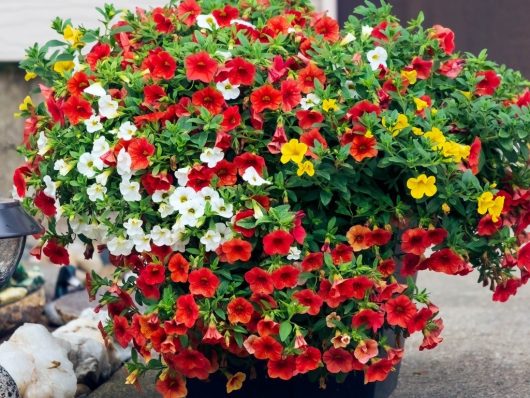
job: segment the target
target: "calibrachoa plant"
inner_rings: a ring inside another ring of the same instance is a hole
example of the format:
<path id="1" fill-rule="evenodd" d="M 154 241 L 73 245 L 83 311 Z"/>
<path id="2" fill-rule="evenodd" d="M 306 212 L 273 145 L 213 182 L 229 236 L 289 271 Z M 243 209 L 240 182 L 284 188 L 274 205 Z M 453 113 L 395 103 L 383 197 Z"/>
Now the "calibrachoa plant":
<path id="1" fill-rule="evenodd" d="M 307 0 L 181 0 L 156 9 L 119 12 L 109 5 L 100 10 L 104 29 L 73 27 L 69 20 L 55 19 L 52 27 L 64 38 L 30 48 L 22 64 L 28 80 L 40 76 L 43 101 L 36 106 L 28 96 L 20 108 L 25 121 L 23 153 L 27 162 L 14 172 L 15 193 L 33 213 L 42 217 L 47 229 L 33 253 L 59 264 L 69 264 L 68 246 L 76 237 L 86 244 L 87 256 L 106 247 L 116 268 L 112 278 L 87 275 L 88 291 L 109 309 L 110 321 L 100 329 L 123 346 L 134 345 L 128 383 L 149 369 L 158 371 L 157 390 L 166 397 L 185 397 L 187 378 L 206 379 L 216 371 L 227 376 L 227 392 L 241 388 L 243 381 L 263 367 L 270 377 L 286 380 L 307 373 L 324 386 L 328 376 L 343 380 L 350 371 L 362 371 L 366 382 L 383 381 L 403 356 L 401 339 L 419 331 L 424 337 L 420 350 L 435 348 L 444 325 L 427 293 L 416 286 L 413 276 L 422 269 L 458 276 L 470 273 L 493 291 L 493 300 L 504 301 L 529 279 L 530 255 L 526 229 L 530 222 L 530 177 L 528 159 L 530 90 L 520 74 L 488 61 L 484 52 L 477 57 L 455 53 L 453 31 L 441 26 L 422 28 L 422 16 L 402 27 L 387 5 L 360 7 L 341 32 L 335 19 L 312 10 Z M 398 336 L 397 347 L 388 344 L 388 332 Z"/>

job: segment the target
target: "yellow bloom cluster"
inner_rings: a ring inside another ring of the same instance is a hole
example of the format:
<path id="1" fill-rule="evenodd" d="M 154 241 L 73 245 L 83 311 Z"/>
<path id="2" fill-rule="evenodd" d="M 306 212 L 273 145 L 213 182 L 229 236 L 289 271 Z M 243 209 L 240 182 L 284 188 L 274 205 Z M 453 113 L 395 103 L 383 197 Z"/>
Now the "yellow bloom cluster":
<path id="1" fill-rule="evenodd" d="M 396 137 L 401 131 L 410 126 L 409 121 L 407 116 L 403 114 L 399 114 L 396 121 L 393 125 L 389 126 L 387 126 L 387 122 L 384 117 L 383 119 L 382 117 L 382 123 L 384 127 L 385 127 L 391 132 L 393 137 Z"/>
<path id="2" fill-rule="evenodd" d="M 65 40 L 69 42 L 74 48 L 80 48 L 84 46 L 84 44 L 81 39 L 82 39 L 83 35 L 81 31 L 72 27 L 71 25 L 67 25 L 63 32 L 63 36 Z"/>
<path id="3" fill-rule="evenodd" d="M 478 199 L 478 213 L 482 215 L 486 214 L 486 213 L 490 214 L 491 218 L 493 222 L 497 222 L 502 211 L 503 210 L 505 197 L 503 196 L 494 197 L 493 193 L 489 192 L 483 192 Z"/>
<path id="4" fill-rule="evenodd" d="M 301 143 L 296 139 L 292 139 L 287 143 L 283 144 L 281 148 L 281 163 L 285 164 L 292 161 L 298 165 L 297 175 L 301 177 L 304 173 L 310 175 L 308 176 L 313 176 L 315 172 L 312 162 L 308 161 L 303 161 L 305 155 L 308 149 L 308 145 Z"/>
<path id="5" fill-rule="evenodd" d="M 424 174 L 420 174 L 417 178 L 409 178 L 407 181 L 407 186 L 411 191 L 411 196 L 416 199 L 420 199 L 424 197 L 424 196 L 431 197 L 435 195 L 437 191 L 436 183 L 436 179 L 433 175 L 428 177 Z"/>
<path id="6" fill-rule="evenodd" d="M 463 159 L 465 160 L 469 157 L 470 153 L 470 145 L 464 145 L 454 141 L 448 140 L 440 129 L 434 127 L 423 135 L 427 138 L 433 143 L 432 149 L 441 151 L 442 155 L 447 158 L 451 158 L 455 163 L 460 163 Z"/>

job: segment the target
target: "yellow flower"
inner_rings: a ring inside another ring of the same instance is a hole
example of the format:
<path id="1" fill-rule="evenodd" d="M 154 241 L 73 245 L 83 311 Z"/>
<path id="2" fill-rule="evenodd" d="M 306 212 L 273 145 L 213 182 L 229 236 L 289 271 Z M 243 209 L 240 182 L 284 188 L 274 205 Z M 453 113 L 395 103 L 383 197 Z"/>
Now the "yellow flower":
<path id="1" fill-rule="evenodd" d="M 412 133 L 415 135 L 420 136 L 424 134 L 424 133 L 421 129 L 421 128 L 416 127 L 412 127 Z"/>
<path id="2" fill-rule="evenodd" d="M 339 110 L 339 108 L 335 99 L 324 99 L 322 105 L 322 109 L 327 112 L 331 111 L 335 112 Z"/>
<path id="3" fill-rule="evenodd" d="M 34 106 L 30 97 L 31 96 L 26 96 L 23 101 L 19 106 L 19 110 L 22 111 L 28 111 L 29 108 Z"/>
<path id="4" fill-rule="evenodd" d="M 128 375 L 125 381 L 125 384 L 132 385 L 136 384 L 139 372 L 138 370 L 134 370 Z"/>
<path id="5" fill-rule="evenodd" d="M 442 152 L 443 156 L 448 157 L 452 157 L 455 163 L 459 163 L 463 159 L 467 159 L 470 154 L 470 146 L 460 144 L 456 142 L 451 141 L 447 141 L 442 144 Z"/>
<path id="6" fill-rule="evenodd" d="M 435 195 L 437 191 L 436 183 L 436 179 L 433 175 L 428 177 L 424 174 L 420 174 L 417 178 L 409 178 L 407 182 L 407 186 L 411 191 L 411 196 L 416 199 L 420 199 L 424 196 L 431 197 Z"/>
<path id="7" fill-rule="evenodd" d="M 483 192 L 478 199 L 478 213 L 482 215 L 486 214 L 487 213 L 489 208 L 493 205 L 494 201 L 493 200 L 493 194 L 490 192 Z"/>
<path id="8" fill-rule="evenodd" d="M 399 114 L 396 121 L 394 125 L 390 127 L 387 127 L 387 126 L 385 118 L 382 119 L 382 123 L 384 127 L 385 127 L 391 132 L 393 137 L 397 136 L 402 130 L 410 126 L 407 116 L 403 114 Z"/>
<path id="9" fill-rule="evenodd" d="M 298 163 L 302 162 L 304 156 L 308 148 L 306 144 L 300 142 L 296 139 L 291 139 L 289 142 L 282 145 L 281 150 L 282 155 L 281 158 L 281 163 L 285 164 L 291 161 Z"/>
<path id="10" fill-rule="evenodd" d="M 424 137 L 428 138 L 431 142 L 435 144 L 436 145 L 433 145 L 432 149 L 442 149 L 443 144 L 447 141 L 441 130 L 435 127 L 432 128 L 432 129 L 424 134 Z"/>
<path id="11" fill-rule="evenodd" d="M 371 138 L 373 137 L 373 134 L 371 130 L 367 130 L 364 135 L 366 136 L 364 137 Z"/>
<path id="12" fill-rule="evenodd" d="M 297 176 L 301 176 L 305 173 L 310 176 L 313 176 L 315 173 L 314 167 L 312 163 L 313 162 L 307 161 L 303 162 L 298 164 Z"/>
<path id="13" fill-rule="evenodd" d="M 84 44 L 81 40 L 83 35 L 81 31 L 72 27 L 71 25 L 67 25 L 63 32 L 63 36 L 65 40 L 69 42 L 74 48 L 79 48 L 84 46 Z"/>
<path id="14" fill-rule="evenodd" d="M 29 81 L 37 77 L 37 74 L 33 72 L 26 72 L 25 77 L 24 76 L 25 81 Z"/>
<path id="15" fill-rule="evenodd" d="M 472 93 L 469 91 L 460 91 L 461 94 L 469 100 L 473 99 L 472 98 Z"/>
<path id="16" fill-rule="evenodd" d="M 443 203 L 441 207 L 443 212 L 446 214 L 446 215 L 450 213 L 451 209 L 449 205 L 447 203 Z"/>
<path id="17" fill-rule="evenodd" d="M 417 81 L 417 71 L 415 70 L 409 70 L 411 71 L 406 70 L 402 70 L 401 73 L 401 77 L 403 80 L 407 80 L 411 85 L 415 84 Z"/>
<path id="18" fill-rule="evenodd" d="M 490 192 L 483 192 L 478 199 L 478 213 L 482 215 L 489 213 L 491 217 L 493 222 L 497 222 L 500 215 L 503 209 L 505 197 L 503 196 L 499 196 L 494 199 L 494 195 Z"/>
<path id="19" fill-rule="evenodd" d="M 505 197 L 503 196 L 499 196 L 495 198 L 495 199 L 492 206 L 488 209 L 488 213 L 489 213 L 491 217 L 493 222 L 497 222 L 503 210 Z"/>
<path id="20" fill-rule="evenodd" d="M 230 393 L 237 390 L 241 389 L 245 380 L 246 380 L 246 374 L 242 372 L 237 372 L 237 373 L 229 377 L 226 386 L 227 393 Z"/>
<path id="21" fill-rule="evenodd" d="M 438 112 L 439 111 L 435 108 L 431 108 L 431 113 L 434 117 Z"/>
<path id="22" fill-rule="evenodd" d="M 75 65 L 73 61 L 58 61 L 54 64 L 53 68 L 55 72 L 62 74 L 73 69 Z"/>
<path id="23" fill-rule="evenodd" d="M 420 98 L 414 98 L 414 102 L 416 106 L 416 110 L 419 112 L 423 111 L 424 109 L 428 107 L 428 102 L 425 101 Z"/>

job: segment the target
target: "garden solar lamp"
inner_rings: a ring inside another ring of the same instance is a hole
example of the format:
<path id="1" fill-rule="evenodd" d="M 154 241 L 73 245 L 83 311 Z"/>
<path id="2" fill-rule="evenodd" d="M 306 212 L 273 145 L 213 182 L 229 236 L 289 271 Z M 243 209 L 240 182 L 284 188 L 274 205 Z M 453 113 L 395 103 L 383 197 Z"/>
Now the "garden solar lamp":
<path id="1" fill-rule="evenodd" d="M 23 253 L 27 236 L 42 232 L 43 230 L 39 223 L 32 218 L 22 207 L 19 201 L 4 199 L 0 199 L 0 288 L 7 284 L 9 280 L 15 271 Z"/>

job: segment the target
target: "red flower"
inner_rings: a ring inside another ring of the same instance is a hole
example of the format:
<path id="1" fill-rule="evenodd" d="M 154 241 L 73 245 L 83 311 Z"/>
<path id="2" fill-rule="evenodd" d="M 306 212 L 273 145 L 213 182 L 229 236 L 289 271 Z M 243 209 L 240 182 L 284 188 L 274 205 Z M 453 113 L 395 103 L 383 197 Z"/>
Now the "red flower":
<path id="1" fill-rule="evenodd" d="M 275 55 L 272 61 L 272 65 L 268 71 L 268 79 L 272 84 L 280 80 L 286 76 L 291 66 L 293 66 L 294 62 L 291 58 L 286 61 L 279 55 Z"/>
<path id="2" fill-rule="evenodd" d="M 201 295 L 208 298 L 213 297 L 220 283 L 219 278 L 209 269 L 204 267 L 197 270 L 191 272 L 188 277 L 190 293 L 194 295 Z"/>
<path id="3" fill-rule="evenodd" d="M 367 339 L 360 342 L 357 346 L 354 352 L 354 356 L 361 364 L 365 364 L 372 358 L 378 355 L 378 342 L 372 339 Z"/>
<path id="4" fill-rule="evenodd" d="M 198 107 L 203 107 L 207 109 L 210 113 L 215 115 L 220 114 L 225 103 L 223 95 L 219 91 L 212 87 L 209 86 L 205 88 L 197 91 L 192 95 L 192 104 Z"/>
<path id="5" fill-rule="evenodd" d="M 249 284 L 250 288 L 253 293 L 264 294 L 271 294 L 274 290 L 274 286 L 271 274 L 264 270 L 258 267 L 254 267 L 245 273 L 244 277 L 245 281 Z"/>
<path id="6" fill-rule="evenodd" d="M 357 162 L 361 162 L 363 160 L 367 158 L 372 158 L 378 156 L 378 149 L 376 148 L 377 142 L 375 137 L 368 137 L 365 135 L 355 134 L 351 143 L 350 154 Z"/>
<path id="7" fill-rule="evenodd" d="M 165 267 L 161 264 L 150 264 L 141 270 L 139 277 L 146 283 L 150 285 L 155 285 L 160 284 L 165 281 Z"/>
<path id="8" fill-rule="evenodd" d="M 153 15 L 153 21 L 155 22 L 156 26 L 156 30 L 159 32 L 168 34 L 169 33 L 173 32 L 174 28 L 172 21 L 164 15 L 164 9 L 160 8 L 156 8 L 158 9 L 153 10 L 152 17 Z"/>
<path id="9" fill-rule="evenodd" d="M 433 271 L 445 273 L 450 275 L 454 275 L 459 273 L 465 265 L 463 259 L 457 254 L 449 248 L 445 248 L 434 253 L 427 259 L 424 262 L 427 267 Z"/>
<path id="10" fill-rule="evenodd" d="M 64 113 L 72 125 L 77 125 L 79 122 L 89 118 L 93 113 L 90 103 L 81 97 L 79 96 L 72 96 L 64 103 L 63 108 Z"/>
<path id="11" fill-rule="evenodd" d="M 212 82 L 215 75 L 217 71 L 218 65 L 217 61 L 210 56 L 207 52 L 201 50 L 201 52 L 187 56 L 185 59 L 185 63 L 186 75 L 187 79 L 191 81 L 198 80 L 203 82 L 208 83 Z"/>
<path id="12" fill-rule="evenodd" d="M 132 161 L 131 170 L 141 170 L 146 169 L 149 165 L 149 158 L 155 153 L 155 149 L 154 145 L 149 142 L 146 138 L 133 138 L 130 142 L 127 149 Z"/>
<path id="13" fill-rule="evenodd" d="M 236 57 L 226 62 L 225 67 L 227 71 L 227 75 L 230 83 L 233 85 L 252 85 L 254 82 L 256 71 L 256 67 L 251 63 L 240 57 Z"/>
<path id="14" fill-rule="evenodd" d="M 272 110 L 277 110 L 280 106 L 282 102 L 282 96 L 280 91 L 275 89 L 270 85 L 265 85 L 252 92 L 250 99 L 253 108 L 255 112 L 259 113 L 267 109 Z"/>
<path id="15" fill-rule="evenodd" d="M 213 14 L 216 20 L 220 27 L 228 27 L 233 19 L 237 19 L 239 16 L 239 10 L 236 8 L 229 5 L 225 5 L 224 9 L 219 9 L 213 10 L 212 14 Z"/>
<path id="16" fill-rule="evenodd" d="M 290 248 L 294 241 L 293 236 L 287 232 L 282 230 L 277 230 L 266 235 L 263 239 L 263 250 L 265 254 L 270 255 L 285 255 L 289 254 Z"/>
<path id="17" fill-rule="evenodd" d="M 296 369 L 299 374 L 304 374 L 318 368 L 321 362 L 321 351 L 314 347 L 308 346 L 304 350 L 301 354 L 296 357 Z"/>
<path id="18" fill-rule="evenodd" d="M 304 259 L 301 264 L 302 269 L 306 272 L 310 272 L 313 271 L 320 269 L 323 265 L 324 257 L 323 253 L 319 252 L 315 253 L 309 253 Z"/>
<path id="19" fill-rule="evenodd" d="M 232 186 L 236 184 L 237 180 L 237 167 L 232 163 L 224 159 L 219 161 L 214 168 L 214 174 L 218 177 L 218 181 L 217 186 Z"/>
<path id="20" fill-rule="evenodd" d="M 477 78 L 482 79 L 476 84 L 475 94 L 479 96 L 490 95 L 490 96 L 494 94 L 496 89 L 500 86 L 501 82 L 500 78 L 495 71 L 491 70 L 486 71 L 481 71 L 476 74 Z"/>
<path id="21" fill-rule="evenodd" d="M 295 287 L 298 283 L 298 278 L 300 274 L 300 270 L 294 267 L 289 265 L 285 265 L 276 270 L 272 272 L 272 278 L 275 288 L 279 290 L 286 288 L 291 288 Z"/>
<path id="22" fill-rule="evenodd" d="M 433 317 L 433 312 L 428 308 L 423 308 L 417 312 L 411 319 L 408 324 L 407 327 L 408 332 L 412 334 L 413 333 L 423 330 L 426 326 L 427 322 Z"/>
<path id="23" fill-rule="evenodd" d="M 393 370 L 393 364 L 391 360 L 387 359 L 381 359 L 371 364 L 365 371 L 365 376 L 364 380 L 365 384 L 370 382 L 383 381 L 387 378 L 389 373 Z"/>
<path id="24" fill-rule="evenodd" d="M 421 267 L 419 266 L 421 258 L 420 256 L 410 253 L 406 253 L 402 259 L 402 266 L 399 273 L 403 276 L 412 276 L 421 269 L 425 269 L 423 262 Z"/>
<path id="25" fill-rule="evenodd" d="M 264 158 L 258 155 L 248 152 L 242 154 L 235 157 L 233 161 L 237 168 L 240 175 L 243 175 L 247 168 L 252 167 L 256 170 L 258 174 L 263 175 L 263 171 L 265 167 L 265 162 Z"/>
<path id="26" fill-rule="evenodd" d="M 252 341 L 252 348 L 254 351 L 254 356 L 258 359 L 278 360 L 281 358 L 283 350 L 283 346 L 275 339 L 269 335 L 265 336 L 259 337 Z"/>
<path id="27" fill-rule="evenodd" d="M 323 17 L 318 19 L 314 25 L 315 32 L 318 34 L 323 36 L 326 41 L 332 42 L 336 42 L 339 38 L 339 32 L 340 30 L 338 22 L 333 18 L 328 16 Z"/>
<path id="28" fill-rule="evenodd" d="M 351 246 L 349 245 L 343 244 L 339 244 L 332 250 L 331 254 L 334 265 L 338 265 L 352 261 L 353 257 L 353 250 Z"/>
<path id="29" fill-rule="evenodd" d="M 211 364 L 207 357 L 197 350 L 189 349 L 184 349 L 170 360 L 169 364 L 174 366 L 176 370 L 183 374 L 185 376 L 191 378 L 196 378 L 202 380 L 204 380 L 208 378 L 210 367 L 211 369 Z"/>
<path id="30" fill-rule="evenodd" d="M 449 78 L 454 79 L 459 76 L 465 65 L 465 61 L 462 59 L 456 58 L 458 59 L 451 59 L 441 63 L 438 73 Z"/>
<path id="31" fill-rule="evenodd" d="M 265 30 L 269 36 L 275 37 L 280 34 L 287 34 L 289 27 L 289 23 L 284 15 L 279 15 L 270 18 L 266 24 Z"/>
<path id="32" fill-rule="evenodd" d="M 115 315 L 113 318 L 113 323 L 114 337 L 117 342 L 125 349 L 128 345 L 132 338 L 132 334 L 130 332 L 129 328 L 129 324 L 126 318 L 122 316 Z"/>
<path id="33" fill-rule="evenodd" d="M 83 94 L 85 88 L 89 87 L 90 83 L 88 76 L 83 72 L 75 72 L 72 76 L 67 83 L 67 88 L 70 95 L 75 96 L 79 96 Z"/>
<path id="34" fill-rule="evenodd" d="M 221 123 L 222 131 L 227 132 L 233 130 L 241 124 L 241 116 L 239 112 L 239 108 L 237 104 L 233 106 L 229 107 L 223 112 L 223 119 Z"/>
<path id="35" fill-rule="evenodd" d="M 340 294 L 342 296 L 359 300 L 362 300 L 365 296 L 367 291 L 373 287 L 374 283 L 372 280 L 365 276 L 359 276 L 347 279 L 346 279 L 336 284 L 336 287 Z"/>
<path id="36" fill-rule="evenodd" d="M 455 49 L 455 41 L 454 43 L 455 36 L 453 31 L 440 25 L 433 25 L 433 30 L 430 37 L 435 38 L 438 42 L 441 49 L 448 55 L 452 54 Z"/>
<path id="37" fill-rule="evenodd" d="M 504 282 L 497 284 L 493 296 L 493 301 L 504 302 L 508 300 L 511 295 L 516 295 L 518 288 L 522 285 L 521 280 L 517 279 L 509 279 Z"/>
<path id="38" fill-rule="evenodd" d="M 369 238 L 368 238 L 371 244 L 371 245 L 380 246 L 386 245 L 390 240 L 392 236 L 392 232 L 382 228 L 377 228 L 370 232 Z"/>
<path id="39" fill-rule="evenodd" d="M 416 313 L 417 311 L 416 307 L 412 301 L 405 295 L 401 295 L 397 297 L 389 300 L 384 304 L 384 309 L 386 313 L 387 322 L 391 325 L 406 328 L 408 323 Z"/>
<path id="40" fill-rule="evenodd" d="M 423 229 L 419 228 L 415 228 L 413 229 L 409 229 L 404 232 L 401 238 L 401 248 L 403 252 L 408 253 L 415 254 L 419 256 L 423 254 L 427 248 L 431 245 L 427 232 Z"/>
<path id="41" fill-rule="evenodd" d="M 324 116 L 320 112 L 307 110 L 301 110 L 296 112 L 296 116 L 298 120 L 299 126 L 303 129 L 310 129 L 316 124 L 320 123 L 324 120 Z"/>
<path id="42" fill-rule="evenodd" d="M 349 352 L 342 348 L 331 348 L 323 354 L 323 362 L 325 363 L 327 370 L 331 373 L 348 373 L 352 371 L 353 367 L 353 360 L 352 356 Z"/>
<path id="43" fill-rule="evenodd" d="M 167 95 L 163 87 L 155 84 L 153 85 L 148 85 L 144 87 L 143 92 L 144 96 L 144 100 L 143 105 L 146 106 L 151 106 L 156 109 L 159 104 L 159 100 L 163 97 Z"/>
<path id="44" fill-rule="evenodd" d="M 305 132 L 300 136 L 300 142 L 304 143 L 310 148 L 315 148 L 318 142 L 323 149 L 328 148 L 328 145 L 324 137 L 320 133 L 317 129 L 312 129 Z M 308 149 L 307 154 L 313 158 L 317 158 L 317 155 L 310 150 L 312 149 Z"/>
<path id="45" fill-rule="evenodd" d="M 200 191 L 202 188 L 210 186 L 211 181 L 214 173 L 213 169 L 209 169 L 206 165 L 195 165 L 190 171 L 188 175 L 188 181 L 187 185 L 197 191 Z"/>
<path id="46" fill-rule="evenodd" d="M 468 160 L 469 167 L 471 168 L 473 175 L 477 175 L 479 171 L 480 160 L 480 156 L 482 148 L 482 146 L 481 141 L 479 137 L 475 137 L 475 138 L 470 148 L 470 154 Z"/>
<path id="47" fill-rule="evenodd" d="M 417 72 L 417 78 L 421 80 L 424 80 L 429 78 L 430 77 L 433 64 L 433 60 L 425 60 L 420 57 L 416 57 L 412 60 L 411 64 L 411 68 Z"/>
<path id="48" fill-rule="evenodd" d="M 290 355 L 282 359 L 274 360 L 270 360 L 267 365 L 268 369 L 268 376 L 272 378 L 279 378 L 283 380 L 288 380 L 295 376 L 296 372 L 296 361 L 294 356 Z"/>
<path id="49" fill-rule="evenodd" d="M 480 236 L 490 236 L 497 232 L 502 226 L 502 220 L 498 218 L 497 222 L 494 222 L 489 214 L 487 214 L 481 218 L 478 225 L 477 230 L 477 234 Z"/>
<path id="50" fill-rule="evenodd" d="M 182 323 L 188 328 L 192 328 L 199 317 L 199 308 L 196 303 L 192 294 L 186 294 L 178 297 L 176 304 L 177 310 L 176 309 L 175 319 L 177 323 Z"/>
<path id="51" fill-rule="evenodd" d="M 525 269 L 530 271 L 530 244 L 528 243 L 527 243 L 519 249 L 517 256 L 517 264 L 521 269 Z"/>
<path id="52" fill-rule="evenodd" d="M 34 201 L 34 205 L 46 216 L 51 217 L 55 215 L 57 211 L 55 204 L 55 199 L 48 196 L 43 191 L 39 191 L 35 196 Z"/>
<path id="53" fill-rule="evenodd" d="M 161 172 L 156 175 L 151 174 L 153 173 L 148 172 L 142 176 L 141 181 L 142 185 L 149 195 L 153 195 L 157 191 L 168 191 L 172 185 L 173 181 L 173 176 L 165 172 Z"/>
<path id="54" fill-rule="evenodd" d="M 182 21 L 189 27 L 195 24 L 197 16 L 201 14 L 201 8 L 195 0 L 184 0 L 178 5 L 177 12 L 178 18 Z"/>
<path id="55" fill-rule="evenodd" d="M 262 319 L 258 322 L 257 326 L 257 330 L 260 336 L 277 335 L 279 334 L 279 324 L 269 319 Z"/>
<path id="56" fill-rule="evenodd" d="M 244 228 L 239 225 L 238 226 L 238 221 L 253 217 L 254 213 L 254 211 L 250 209 L 249 209 L 238 212 L 235 217 L 233 226 L 234 230 L 242 235 L 247 238 L 249 238 L 253 236 L 255 231 L 255 228 L 249 228 L 251 229 Z"/>
<path id="57" fill-rule="evenodd" d="M 142 66 L 143 69 L 148 69 L 152 78 L 155 79 L 164 79 L 168 80 L 174 77 L 177 63 L 175 59 L 167 52 L 159 48 L 150 52 L 147 58 L 143 61 Z"/>
<path id="58" fill-rule="evenodd" d="M 59 265 L 69 265 L 70 263 L 69 255 L 67 250 L 55 240 L 49 240 L 46 245 L 43 249 L 42 252 L 49 258 L 52 263 Z"/>
<path id="59" fill-rule="evenodd" d="M 171 272 L 170 277 L 173 282 L 186 282 L 188 279 L 189 266 L 189 262 L 179 253 L 175 253 L 169 261 L 168 266 L 168 270 Z"/>
<path id="60" fill-rule="evenodd" d="M 443 341 L 443 338 L 439 337 L 444 327 L 442 319 L 438 319 L 429 323 L 423 331 L 424 338 L 422 343 L 420 346 L 420 351 L 427 349 L 432 349 L 436 347 L 440 343 Z"/>
<path id="61" fill-rule="evenodd" d="M 86 56 L 86 60 L 93 72 L 96 68 L 98 61 L 107 57 L 110 55 L 111 49 L 109 45 L 105 43 L 97 43 Z"/>
<path id="62" fill-rule="evenodd" d="M 528 107 L 530 104 L 530 91 L 529 89 L 525 89 L 522 94 L 521 94 L 516 98 L 516 102 L 517 106 L 522 107 Z"/>
<path id="63" fill-rule="evenodd" d="M 375 311 L 370 309 L 365 309 L 360 311 L 352 317 L 352 327 L 359 328 L 362 326 L 367 327 L 367 329 L 371 329 L 375 333 L 381 328 L 384 322 L 384 313 L 379 311 Z"/>
<path id="64" fill-rule="evenodd" d="M 239 323 L 246 324 L 250 322 L 254 309 L 252 305 L 249 301 L 242 297 L 238 297 L 232 300 L 231 300 L 227 307 L 228 318 L 230 323 L 234 324 Z"/>
<path id="65" fill-rule="evenodd" d="M 315 79 L 319 81 L 323 86 L 326 81 L 326 76 L 323 70 L 321 69 L 313 63 L 310 63 L 309 65 L 299 71 L 298 76 L 298 82 L 300 83 L 300 87 L 303 93 L 309 93 L 313 91 L 315 87 L 314 82 Z"/>
<path id="66" fill-rule="evenodd" d="M 301 305 L 308 307 L 306 312 L 311 315 L 318 315 L 319 312 L 323 303 L 323 299 L 317 294 L 313 291 L 309 289 L 304 289 L 294 293 L 293 296 Z"/>
<path id="67" fill-rule="evenodd" d="M 180 374 L 174 373 L 176 374 L 171 373 L 166 375 L 164 379 L 157 379 L 155 386 L 157 391 L 161 394 L 163 398 L 185 398 L 188 393 L 186 386 L 186 381 Z"/>
<path id="68" fill-rule="evenodd" d="M 354 122 L 359 122 L 362 116 L 367 113 L 376 113 L 376 115 L 380 115 L 381 109 L 378 105 L 372 103 L 367 100 L 362 100 L 353 106 L 347 113 L 346 117 Z"/>
<path id="69" fill-rule="evenodd" d="M 155 300 L 159 300 L 160 298 L 160 286 L 159 284 L 155 285 L 149 284 L 146 282 L 144 278 L 139 277 L 136 281 L 136 285 L 137 285 L 141 293 L 148 299 Z"/>
<path id="70" fill-rule="evenodd" d="M 381 261 L 377 266 L 377 270 L 381 273 L 383 277 L 388 277 L 390 276 L 395 272 L 396 266 L 395 260 L 391 258 Z"/>
<path id="71" fill-rule="evenodd" d="M 442 228 L 435 228 L 427 230 L 427 236 L 429 240 L 431 245 L 438 245 L 442 243 L 447 237 L 448 234 L 446 230 Z"/>
<path id="72" fill-rule="evenodd" d="M 252 252 L 252 247 L 250 243 L 241 239 L 237 238 L 224 243 L 220 247 L 220 249 L 225 258 L 228 263 L 232 264 L 237 261 L 241 261 L 245 262 L 249 260 L 251 256 Z"/>
<path id="73" fill-rule="evenodd" d="M 301 91 L 299 85 L 297 81 L 290 79 L 282 81 L 281 85 L 282 105 L 282 110 L 285 112 L 290 112 L 294 108 L 300 104 L 301 98 Z"/>

